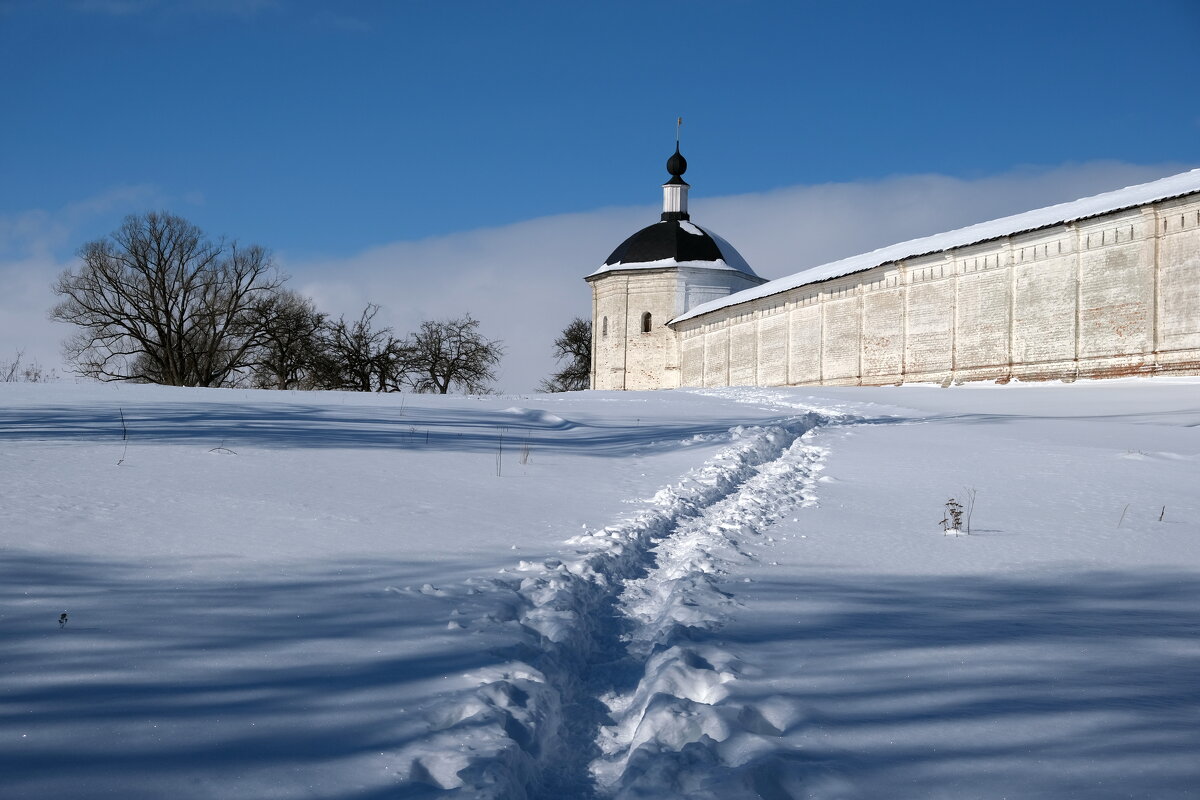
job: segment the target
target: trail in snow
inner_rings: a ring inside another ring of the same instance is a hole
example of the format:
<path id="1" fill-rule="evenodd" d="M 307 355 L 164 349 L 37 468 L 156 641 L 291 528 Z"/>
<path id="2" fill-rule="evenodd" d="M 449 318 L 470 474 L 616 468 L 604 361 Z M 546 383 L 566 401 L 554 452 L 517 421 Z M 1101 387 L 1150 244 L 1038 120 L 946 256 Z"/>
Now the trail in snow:
<path id="1" fill-rule="evenodd" d="M 662 786 L 680 786 L 681 776 L 736 769 L 749 751 L 760 755 L 786 725 L 787 707 L 746 707 L 724 702 L 742 666 L 733 654 L 714 647 L 689 644 L 689 632 L 718 625 L 732 599 L 720 586 L 720 575 L 748 555 L 743 544 L 792 507 L 814 503 L 814 484 L 825 451 L 811 443 L 810 431 L 830 418 L 807 412 L 769 426 L 732 428 L 729 445 L 675 484 L 659 491 L 638 514 L 572 540 L 580 556 L 568 562 L 521 563 L 522 578 L 494 580 L 488 588 L 509 610 L 474 623 L 452 620 L 451 626 L 504 626 L 523 643 L 506 663 L 472 676 L 477 687 L 467 696 L 450 697 L 430 715 L 432 734 L 408 747 L 405 756 L 409 785 L 462 796 L 508 798 L 662 795 Z M 698 757 L 712 769 L 697 769 Z"/>
<path id="2" fill-rule="evenodd" d="M 719 625 L 723 607 L 734 601 L 719 585 L 723 574 L 749 556 L 743 545 L 764 533 L 785 510 L 815 504 L 815 485 L 825 451 L 810 443 L 811 431 L 794 441 L 779 458 L 767 463 L 735 493 L 706 509 L 700 516 L 682 522 L 672 534 L 655 545 L 656 563 L 644 577 L 628 581 L 620 599 L 619 611 L 634 623 L 626 637 L 630 654 L 644 664 L 643 674 L 634 690 L 605 698 L 614 724 L 601 729 L 602 755 L 591 766 L 599 784 L 615 797 L 663 795 L 666 786 L 683 796 L 699 797 L 718 783 L 713 773 L 735 772 L 748 759 L 778 748 L 778 737 L 798 712 L 782 701 L 754 704 L 729 702 L 730 686 L 745 667 L 731 650 L 711 644 L 693 644 L 694 632 Z"/>

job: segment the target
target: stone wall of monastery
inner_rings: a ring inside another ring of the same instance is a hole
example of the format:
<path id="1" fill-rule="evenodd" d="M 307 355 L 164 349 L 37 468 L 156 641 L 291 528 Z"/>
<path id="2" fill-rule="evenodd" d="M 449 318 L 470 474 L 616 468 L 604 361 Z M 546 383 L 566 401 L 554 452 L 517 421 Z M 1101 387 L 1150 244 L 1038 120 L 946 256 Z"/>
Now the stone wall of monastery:
<path id="1" fill-rule="evenodd" d="M 1159 374 L 1200 374 L 1200 194 L 913 258 L 732 306 L 677 324 L 679 384 L 686 386 L 769 385 L 877 385 L 907 382 L 956 382 L 976 380 L 1031 380 Z"/>

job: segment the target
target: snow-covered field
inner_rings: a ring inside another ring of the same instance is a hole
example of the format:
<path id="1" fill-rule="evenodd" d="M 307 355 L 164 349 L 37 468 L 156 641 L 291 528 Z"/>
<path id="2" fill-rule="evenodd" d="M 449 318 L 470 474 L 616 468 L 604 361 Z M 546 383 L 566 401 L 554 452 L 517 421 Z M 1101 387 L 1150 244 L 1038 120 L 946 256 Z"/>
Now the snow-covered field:
<path id="1" fill-rule="evenodd" d="M 185 390 L 138 386 L 0 385 L 0 798 L 754 798 L 1184 798 L 1200 790 L 1200 381 L 1156 379 L 1053 385 L 694 391 L 476 398 Z M 964 501 L 975 494 L 970 536 L 944 536 L 939 525 L 948 497 Z"/>

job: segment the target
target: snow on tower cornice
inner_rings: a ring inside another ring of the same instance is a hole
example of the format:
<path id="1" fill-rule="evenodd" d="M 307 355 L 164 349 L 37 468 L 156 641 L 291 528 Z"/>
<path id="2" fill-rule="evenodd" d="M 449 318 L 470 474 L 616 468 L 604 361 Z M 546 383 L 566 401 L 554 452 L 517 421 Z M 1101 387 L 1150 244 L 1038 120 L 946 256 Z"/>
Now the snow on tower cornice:
<path id="1" fill-rule="evenodd" d="M 700 305 L 673 319 L 671 323 L 679 322 L 730 306 L 874 268 L 886 264 L 1114 212 L 1194 193 L 1200 192 L 1200 168 L 1180 174 L 1096 195 L 903 242 L 815 267 Z"/>

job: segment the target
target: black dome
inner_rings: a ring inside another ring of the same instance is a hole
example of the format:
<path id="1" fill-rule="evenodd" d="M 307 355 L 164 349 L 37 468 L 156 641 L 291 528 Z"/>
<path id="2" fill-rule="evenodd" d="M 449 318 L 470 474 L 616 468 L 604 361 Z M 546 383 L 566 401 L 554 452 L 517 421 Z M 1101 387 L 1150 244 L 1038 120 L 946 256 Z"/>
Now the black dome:
<path id="1" fill-rule="evenodd" d="M 686 160 L 680 153 L 678 143 L 674 154 L 670 156 L 666 164 L 666 169 L 672 176 L 677 178 L 681 176 L 686 172 L 687 166 Z"/>
<path id="2" fill-rule="evenodd" d="M 649 226 L 632 235 L 616 248 L 606 261 L 606 265 L 650 262 L 671 259 L 678 261 L 714 261 L 722 259 L 722 253 L 714 240 L 706 234 L 696 235 L 683 229 L 679 220 L 666 220 Z M 693 229 L 699 231 L 698 227 L 688 224 Z"/>
<path id="3" fill-rule="evenodd" d="M 685 220 L 665 220 L 644 228 L 631 236 L 615 249 L 606 261 L 604 267 L 643 265 L 653 262 L 666 261 L 676 264 L 688 263 L 703 267 L 705 262 L 724 262 L 725 267 L 751 275 L 756 275 L 741 255 L 726 241 Z"/>

